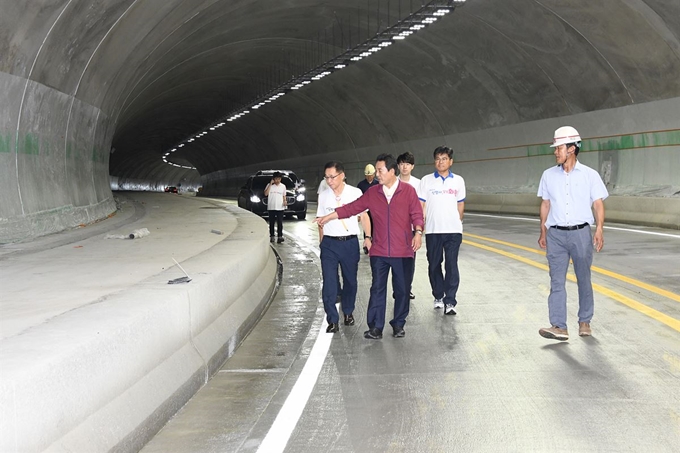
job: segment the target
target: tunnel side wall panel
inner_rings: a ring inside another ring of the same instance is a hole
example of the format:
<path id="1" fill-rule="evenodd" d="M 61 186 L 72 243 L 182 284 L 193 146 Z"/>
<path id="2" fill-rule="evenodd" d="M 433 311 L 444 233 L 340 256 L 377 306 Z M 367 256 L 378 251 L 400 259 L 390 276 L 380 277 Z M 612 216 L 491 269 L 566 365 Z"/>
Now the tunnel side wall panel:
<path id="1" fill-rule="evenodd" d="M 0 105 L 4 113 L 0 115 L 0 227 L 10 219 L 20 217 L 22 212 L 18 191 L 16 143 L 16 128 L 20 107 L 24 80 L 0 71 Z"/>
<path id="2" fill-rule="evenodd" d="M 576 127 L 583 139 L 579 160 L 599 172 L 612 196 L 606 203 L 608 220 L 652 225 L 678 229 L 680 223 L 680 97 L 654 102 L 454 135 L 435 137 L 383 146 L 345 150 L 341 152 L 262 163 L 258 165 L 224 170 L 203 175 L 203 194 L 235 197 L 248 176 L 260 168 L 289 168 L 307 181 L 308 195 L 313 201 L 326 161 L 338 160 L 344 163 L 348 183 L 355 185 L 364 178 L 363 167 L 381 153 L 390 153 L 396 156 L 407 151 L 415 155 L 416 165 L 412 173 L 419 178 L 433 170 L 432 153 L 437 146 L 446 145 L 454 149 L 454 162 L 452 171 L 465 179 L 468 195 L 466 209 L 484 212 L 538 214 L 537 188 L 543 171 L 555 164 L 551 141 L 554 130 L 564 124 Z"/>
<path id="3" fill-rule="evenodd" d="M 109 184 L 108 169 L 109 142 L 111 134 L 107 118 L 95 108 L 53 89 L 30 81 L 21 99 L 17 93 L 23 93 L 26 81 L 0 73 L 0 85 L 10 85 L 7 92 L 13 97 L 7 100 L 10 113 L 0 132 L 0 158 L 3 162 L 0 172 L 3 195 L 0 207 L 0 243 L 13 242 L 45 235 L 98 220 L 116 211 Z"/>

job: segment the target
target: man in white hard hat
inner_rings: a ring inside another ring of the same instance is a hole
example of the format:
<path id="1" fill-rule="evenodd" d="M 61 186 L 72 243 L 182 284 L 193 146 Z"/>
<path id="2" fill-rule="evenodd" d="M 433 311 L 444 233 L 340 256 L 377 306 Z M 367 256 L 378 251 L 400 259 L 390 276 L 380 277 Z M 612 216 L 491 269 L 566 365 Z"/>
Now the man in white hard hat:
<path id="1" fill-rule="evenodd" d="M 578 323 L 580 336 L 591 336 L 590 324 L 594 310 L 594 302 L 591 278 L 591 266 L 593 258 L 593 247 L 598 253 L 604 245 L 603 228 L 605 213 L 603 201 L 609 194 L 598 172 L 580 163 L 577 158 L 581 145 L 581 138 L 577 130 L 569 126 L 557 128 L 554 134 L 553 147 L 557 165 L 545 170 L 541 178 L 537 195 L 543 199 L 540 208 L 540 236 L 537 242 L 541 248 L 545 249 L 549 267 L 551 289 L 548 300 L 550 327 L 540 329 L 539 334 L 546 338 L 564 341 L 568 340 L 567 317 L 567 298 L 565 286 L 567 270 L 571 258 L 577 280 L 579 299 Z M 596 229 L 593 235 L 590 227 L 593 223 Z"/>

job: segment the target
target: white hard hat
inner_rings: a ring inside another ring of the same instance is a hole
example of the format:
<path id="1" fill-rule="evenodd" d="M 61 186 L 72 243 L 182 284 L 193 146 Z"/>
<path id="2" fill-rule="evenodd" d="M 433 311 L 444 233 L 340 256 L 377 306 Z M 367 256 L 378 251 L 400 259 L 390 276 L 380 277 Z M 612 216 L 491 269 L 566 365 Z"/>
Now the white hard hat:
<path id="1" fill-rule="evenodd" d="M 371 164 L 367 164 L 365 167 L 364 172 L 365 175 L 372 175 L 376 173 L 376 171 L 375 167 Z"/>
<path id="2" fill-rule="evenodd" d="M 550 147 L 556 147 L 563 144 L 577 143 L 577 145 L 580 148 L 581 137 L 576 129 L 570 126 L 564 126 L 555 130 L 553 143 Z"/>

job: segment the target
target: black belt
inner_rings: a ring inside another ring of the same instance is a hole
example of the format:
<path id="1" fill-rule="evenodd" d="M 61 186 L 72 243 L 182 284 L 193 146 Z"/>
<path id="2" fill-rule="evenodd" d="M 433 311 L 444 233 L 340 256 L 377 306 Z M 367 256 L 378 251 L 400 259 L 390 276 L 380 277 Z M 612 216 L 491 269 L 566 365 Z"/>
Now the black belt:
<path id="1" fill-rule="evenodd" d="M 563 226 L 555 225 L 551 226 L 551 228 L 555 228 L 559 230 L 565 230 L 569 231 L 581 229 L 586 227 L 590 225 L 587 223 L 583 223 L 583 224 L 572 226 Z"/>
<path id="2" fill-rule="evenodd" d="M 347 236 L 341 236 L 337 237 L 333 236 L 323 236 L 326 238 L 333 239 L 331 240 L 345 241 L 358 238 L 357 237 L 357 235 L 351 235 Z"/>

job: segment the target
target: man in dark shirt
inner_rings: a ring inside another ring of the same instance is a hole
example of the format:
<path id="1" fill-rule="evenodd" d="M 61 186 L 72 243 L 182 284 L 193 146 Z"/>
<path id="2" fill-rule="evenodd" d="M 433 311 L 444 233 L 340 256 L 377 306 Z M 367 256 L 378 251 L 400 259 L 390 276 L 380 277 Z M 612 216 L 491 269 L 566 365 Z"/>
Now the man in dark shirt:
<path id="1" fill-rule="evenodd" d="M 370 163 L 365 166 L 364 175 L 365 173 L 365 179 L 360 181 L 357 186 L 364 194 L 371 187 L 375 185 L 379 185 L 379 181 L 375 178 L 376 174 L 376 170 L 374 166 Z M 372 219 L 370 211 L 367 211 L 368 216 L 371 226 L 371 228 L 373 224 Z M 363 250 L 365 254 L 369 254 L 368 248 L 364 246 Z"/>
<path id="2" fill-rule="evenodd" d="M 372 186 L 380 184 L 379 183 L 375 176 L 376 171 L 375 166 L 369 163 L 366 166 L 364 171 L 365 179 L 360 181 L 356 186 L 364 193 Z"/>

